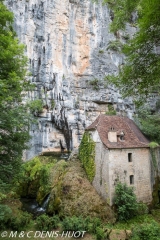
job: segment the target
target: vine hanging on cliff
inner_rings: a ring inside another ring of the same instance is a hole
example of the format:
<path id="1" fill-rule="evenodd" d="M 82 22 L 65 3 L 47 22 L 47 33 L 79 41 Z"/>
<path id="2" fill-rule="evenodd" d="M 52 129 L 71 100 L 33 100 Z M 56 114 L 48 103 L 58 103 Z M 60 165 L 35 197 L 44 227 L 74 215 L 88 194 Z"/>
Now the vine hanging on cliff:
<path id="1" fill-rule="evenodd" d="M 79 155 L 80 161 L 81 161 L 86 172 L 88 178 L 90 182 L 92 182 L 94 178 L 95 174 L 95 143 L 91 138 L 89 133 L 87 132 L 85 132 L 82 139 L 79 149 Z"/>

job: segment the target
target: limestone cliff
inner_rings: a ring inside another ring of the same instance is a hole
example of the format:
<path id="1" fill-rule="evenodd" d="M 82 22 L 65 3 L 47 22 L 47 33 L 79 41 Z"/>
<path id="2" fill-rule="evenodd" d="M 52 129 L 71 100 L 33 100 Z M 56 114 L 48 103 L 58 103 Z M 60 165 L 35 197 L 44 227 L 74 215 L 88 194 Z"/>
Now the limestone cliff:
<path id="1" fill-rule="evenodd" d="M 85 127 L 89 125 L 100 113 L 105 113 L 108 109 L 108 105 L 113 105 L 118 114 L 122 113 L 131 116 L 134 111 L 134 107 L 131 99 L 122 100 L 121 96 L 117 90 L 112 86 L 108 86 L 104 80 L 105 75 L 117 72 L 119 65 L 124 63 L 123 57 L 115 50 L 108 47 L 110 42 L 118 38 L 122 41 L 125 41 L 125 33 L 117 33 L 116 36 L 108 31 L 112 15 L 109 9 L 105 6 L 103 6 L 101 1 L 97 4 L 90 0 L 6 0 L 6 4 L 10 10 L 14 13 L 15 18 L 14 27 L 21 42 L 26 45 L 26 54 L 29 60 L 29 69 L 32 74 L 30 78 L 31 82 L 36 83 L 36 89 L 28 94 L 28 98 L 33 99 L 43 99 L 44 108 L 43 113 L 38 115 L 39 124 L 32 127 L 31 132 L 32 139 L 30 143 L 31 147 L 30 151 L 26 153 L 26 158 L 28 159 L 43 151 L 52 151 L 60 149 L 60 140 L 65 147 L 71 150 L 79 145 Z M 127 33 L 131 34 L 135 29 L 128 26 Z"/>

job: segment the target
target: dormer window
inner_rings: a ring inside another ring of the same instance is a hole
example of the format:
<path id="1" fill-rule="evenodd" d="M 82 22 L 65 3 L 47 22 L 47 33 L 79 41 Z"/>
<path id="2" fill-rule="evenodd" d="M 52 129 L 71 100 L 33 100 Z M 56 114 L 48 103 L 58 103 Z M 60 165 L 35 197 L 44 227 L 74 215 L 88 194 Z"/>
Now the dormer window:
<path id="1" fill-rule="evenodd" d="M 112 131 L 114 131 L 114 127 L 112 125 L 111 130 Z"/>

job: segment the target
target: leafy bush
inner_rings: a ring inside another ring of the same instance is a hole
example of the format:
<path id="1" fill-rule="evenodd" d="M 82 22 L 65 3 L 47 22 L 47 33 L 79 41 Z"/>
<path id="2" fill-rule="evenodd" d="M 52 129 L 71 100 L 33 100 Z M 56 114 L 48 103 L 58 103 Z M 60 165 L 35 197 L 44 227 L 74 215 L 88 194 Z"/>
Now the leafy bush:
<path id="1" fill-rule="evenodd" d="M 43 108 L 43 101 L 40 99 L 36 99 L 38 100 L 34 100 L 32 101 L 28 104 L 31 112 L 34 113 L 42 112 Z"/>
<path id="2" fill-rule="evenodd" d="M 125 221 L 137 215 L 138 205 L 135 194 L 134 195 L 133 188 L 131 187 L 129 187 L 125 184 L 118 182 L 115 188 L 115 197 L 114 201 L 117 211 L 118 216 L 118 220 L 123 220 Z"/>
<path id="3" fill-rule="evenodd" d="M 137 214 L 140 215 L 147 214 L 148 212 L 148 208 L 146 204 L 141 202 L 139 204 L 138 202 L 137 210 Z"/>
<path id="4" fill-rule="evenodd" d="M 99 53 L 102 54 L 104 53 L 104 50 L 99 50 Z"/>
<path id="5" fill-rule="evenodd" d="M 99 227 L 97 227 L 96 230 L 96 240 L 102 240 L 107 238 L 107 234 L 104 230 L 103 228 Z"/>
<path id="6" fill-rule="evenodd" d="M 12 215 L 12 211 L 8 206 L 0 204 L 0 229 L 5 229 L 5 227 L 8 223 L 9 222 Z"/>
<path id="7" fill-rule="evenodd" d="M 62 225 L 63 232 L 64 231 L 83 231 L 87 229 L 87 225 L 85 221 L 82 217 L 78 217 L 75 216 L 71 217 L 67 217 L 63 220 Z"/>
<path id="8" fill-rule="evenodd" d="M 144 108 L 139 108 L 138 112 L 138 116 L 135 117 L 135 120 L 137 124 L 140 128 L 143 133 L 150 139 L 148 140 L 155 142 L 155 144 L 151 144 L 151 149 L 152 147 L 154 148 L 156 147 L 156 143 L 159 143 L 160 145 L 160 114 L 156 112 L 154 115 L 150 109 L 146 107 L 142 107 Z M 158 109 L 157 111 L 159 111 Z"/>
<path id="9" fill-rule="evenodd" d="M 5 229 L 9 227 L 10 229 L 18 231 L 23 230 L 24 230 L 24 227 L 28 225 L 31 219 L 31 215 L 29 213 L 20 211 L 18 215 L 16 216 L 15 217 L 12 213 L 12 209 L 6 205 L 4 205 L 0 204 L 0 229 Z"/>
<path id="10" fill-rule="evenodd" d="M 30 216 L 32 215 L 26 212 L 22 212 L 22 214 L 17 215 L 19 216 L 13 217 L 12 217 L 10 222 L 9 227 L 13 230 L 19 231 L 24 230 L 27 225 L 29 224 L 32 217 Z"/>
<path id="11" fill-rule="evenodd" d="M 47 216 L 49 215 L 43 214 L 36 218 L 36 222 L 37 226 L 36 224 L 38 230 L 49 231 L 50 231 L 55 228 L 57 228 L 60 221 L 59 217 L 56 215 L 52 217 Z"/>
<path id="12" fill-rule="evenodd" d="M 99 89 L 99 80 L 95 78 L 95 79 L 90 81 L 89 84 L 92 85 L 93 89 L 98 91 Z"/>
<path id="13" fill-rule="evenodd" d="M 46 158 L 35 157 L 34 159 L 23 164 L 22 167 L 21 171 L 19 175 L 15 181 L 16 190 L 19 195 L 23 197 L 28 196 L 32 198 L 37 196 L 37 200 L 39 204 L 43 204 L 42 203 L 44 199 L 50 191 L 51 188 L 49 179 L 50 173 L 51 168 L 54 166 L 55 162 L 54 158 L 50 161 L 44 159 Z"/>
<path id="14" fill-rule="evenodd" d="M 108 111 L 104 114 L 108 115 L 113 116 L 111 115 L 116 115 L 116 111 L 113 106 L 114 105 L 109 104 L 108 107 Z"/>
<path id="15" fill-rule="evenodd" d="M 116 41 L 110 41 L 108 44 L 107 51 L 109 49 L 115 51 L 120 51 L 122 47 L 122 43 L 118 40 L 114 40 Z"/>
<path id="16" fill-rule="evenodd" d="M 104 231 L 102 223 L 100 219 L 98 218 L 93 218 L 89 217 L 85 218 L 73 216 L 74 217 L 67 217 L 63 220 L 62 225 L 63 232 L 64 231 L 85 231 L 89 233 L 95 234 L 97 240 L 105 239 L 106 235 L 105 231 Z"/>
<path id="17" fill-rule="evenodd" d="M 98 226 L 99 228 L 101 225 L 102 224 L 100 219 L 95 217 L 95 218 L 88 217 L 85 219 L 86 227 L 87 232 L 96 234 L 96 230 Z"/>
<path id="18" fill-rule="evenodd" d="M 160 238 L 160 227 L 158 223 L 154 221 L 150 222 L 152 223 L 145 223 L 139 226 L 139 225 L 134 228 L 133 227 L 132 233 L 131 240 L 159 240 Z"/>

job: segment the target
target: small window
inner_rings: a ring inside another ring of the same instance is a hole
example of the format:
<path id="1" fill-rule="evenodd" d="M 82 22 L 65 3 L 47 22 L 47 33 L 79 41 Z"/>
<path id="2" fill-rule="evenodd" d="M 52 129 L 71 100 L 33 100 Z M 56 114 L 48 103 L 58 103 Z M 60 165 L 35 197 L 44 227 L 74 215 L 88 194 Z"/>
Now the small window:
<path id="1" fill-rule="evenodd" d="M 124 136 L 120 136 L 120 140 L 123 141 L 124 140 Z"/>
<path id="2" fill-rule="evenodd" d="M 134 184 L 134 175 L 130 175 L 130 183 L 131 185 Z"/>
<path id="3" fill-rule="evenodd" d="M 111 127 L 111 131 L 115 130 L 114 129 L 114 127 Z"/>
<path id="4" fill-rule="evenodd" d="M 132 162 L 132 153 L 128 153 L 128 162 Z"/>

